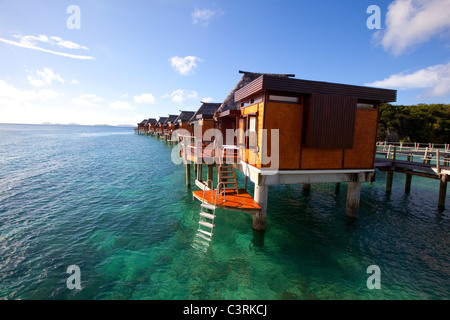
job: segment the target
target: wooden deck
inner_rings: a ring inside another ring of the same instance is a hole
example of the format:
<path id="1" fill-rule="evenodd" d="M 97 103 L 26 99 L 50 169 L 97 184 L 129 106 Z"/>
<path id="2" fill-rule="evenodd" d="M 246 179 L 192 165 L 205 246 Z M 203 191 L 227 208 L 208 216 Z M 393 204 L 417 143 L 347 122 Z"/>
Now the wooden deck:
<path id="1" fill-rule="evenodd" d="M 220 208 L 252 214 L 257 213 L 261 211 L 261 207 L 254 200 L 244 189 L 240 189 L 238 194 L 234 192 L 232 193 L 230 192 L 226 193 L 225 198 L 220 194 L 218 195 L 216 207 Z M 205 202 L 214 206 L 215 202 L 216 190 L 211 190 L 209 191 L 205 191 Z M 203 197 L 203 191 L 201 190 L 199 191 L 193 191 L 193 195 L 197 200 L 202 201 Z"/>

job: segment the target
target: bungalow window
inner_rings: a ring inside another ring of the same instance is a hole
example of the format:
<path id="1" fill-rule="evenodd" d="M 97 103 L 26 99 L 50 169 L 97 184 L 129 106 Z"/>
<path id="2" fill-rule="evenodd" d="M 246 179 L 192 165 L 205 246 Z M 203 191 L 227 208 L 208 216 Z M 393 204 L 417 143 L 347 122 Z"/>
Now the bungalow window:
<path id="1" fill-rule="evenodd" d="M 245 107 L 253 104 L 259 103 L 263 101 L 263 97 L 261 96 L 257 96 L 259 97 L 255 97 L 249 100 L 245 101 L 241 103 L 241 107 Z"/>
<path id="2" fill-rule="evenodd" d="M 295 103 L 299 103 L 299 97 L 289 96 L 273 95 L 269 95 L 269 100 L 271 101 L 284 102 Z"/>
<path id="3" fill-rule="evenodd" d="M 372 110 L 377 108 L 377 103 L 370 102 L 366 102 L 358 101 L 357 106 L 358 109 L 367 109 Z"/>
<path id="4" fill-rule="evenodd" d="M 259 103 L 263 101 L 263 99 L 261 95 L 260 97 L 252 98 L 250 101 L 251 104 Z"/>
<path id="5" fill-rule="evenodd" d="M 257 127 L 256 129 L 257 123 L 257 118 L 254 116 L 250 116 L 248 119 L 248 127 L 247 146 L 245 146 L 249 149 L 256 149 L 257 143 Z"/>

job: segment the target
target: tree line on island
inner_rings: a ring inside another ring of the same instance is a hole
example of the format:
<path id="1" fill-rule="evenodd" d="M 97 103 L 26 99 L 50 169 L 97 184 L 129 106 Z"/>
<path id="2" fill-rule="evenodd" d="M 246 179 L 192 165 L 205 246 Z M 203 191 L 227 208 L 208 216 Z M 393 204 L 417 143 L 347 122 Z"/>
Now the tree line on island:
<path id="1" fill-rule="evenodd" d="M 377 141 L 398 142 L 417 142 L 442 144 L 446 143 L 450 143 L 450 104 L 421 104 L 408 106 L 400 105 L 382 104 L 380 107 L 378 132 L 377 133 Z"/>

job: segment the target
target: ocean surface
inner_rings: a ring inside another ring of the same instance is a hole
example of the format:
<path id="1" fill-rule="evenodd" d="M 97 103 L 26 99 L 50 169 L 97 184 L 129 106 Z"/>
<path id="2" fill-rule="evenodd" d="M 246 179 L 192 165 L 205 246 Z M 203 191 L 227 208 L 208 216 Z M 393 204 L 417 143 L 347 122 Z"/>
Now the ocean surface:
<path id="1" fill-rule="evenodd" d="M 266 233 L 252 232 L 252 215 L 217 209 L 215 233 L 209 246 L 201 243 L 196 235 L 201 203 L 192 199 L 191 191 L 185 187 L 185 168 L 171 162 L 171 147 L 152 137 L 135 135 L 132 128 L 75 126 L 0 125 L 0 299 L 293 299 L 450 299 L 450 208 L 437 211 L 438 181 L 414 176 L 410 195 L 404 193 L 404 174 L 394 174 L 393 193 L 385 194 L 385 173 L 377 171 L 376 182 L 363 184 L 359 219 L 353 221 L 345 216 L 346 185 L 342 184 L 340 194 L 334 195 L 334 184 L 313 184 L 310 193 L 304 193 L 300 185 L 270 186 Z M 66 282 L 69 276 L 66 269 L 74 264 L 80 268 L 81 290 L 68 289 Z M 366 269 L 373 264 L 380 267 L 381 288 L 370 290 L 366 282 L 371 275 Z M 239 172 L 238 183 L 243 186 L 243 177 Z M 249 183 L 248 189 L 251 194 L 254 186 Z"/>

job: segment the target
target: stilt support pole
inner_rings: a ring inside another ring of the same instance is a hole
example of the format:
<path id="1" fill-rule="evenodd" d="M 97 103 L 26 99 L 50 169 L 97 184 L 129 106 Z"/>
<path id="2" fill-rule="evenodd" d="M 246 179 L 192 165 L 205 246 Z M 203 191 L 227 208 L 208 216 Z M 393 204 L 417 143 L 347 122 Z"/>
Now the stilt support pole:
<path id="1" fill-rule="evenodd" d="M 253 229 L 259 231 L 264 231 L 266 228 L 266 218 L 268 198 L 268 186 L 255 184 L 254 194 L 255 198 L 255 201 L 260 205 L 262 209 L 261 212 L 257 213 L 253 215 Z"/>
<path id="2" fill-rule="evenodd" d="M 445 201 L 446 197 L 447 185 L 446 175 L 442 175 L 440 181 L 439 196 L 438 205 L 439 209 L 441 209 L 445 208 Z"/>
<path id="3" fill-rule="evenodd" d="M 362 182 L 349 182 L 348 185 L 347 193 L 346 212 L 347 217 L 356 218 L 358 217 L 358 213 L 360 201 L 361 183 Z"/>
<path id="4" fill-rule="evenodd" d="M 189 187 L 191 186 L 191 181 L 190 183 L 191 177 L 191 165 L 188 161 L 188 163 L 186 163 L 186 186 Z"/>

